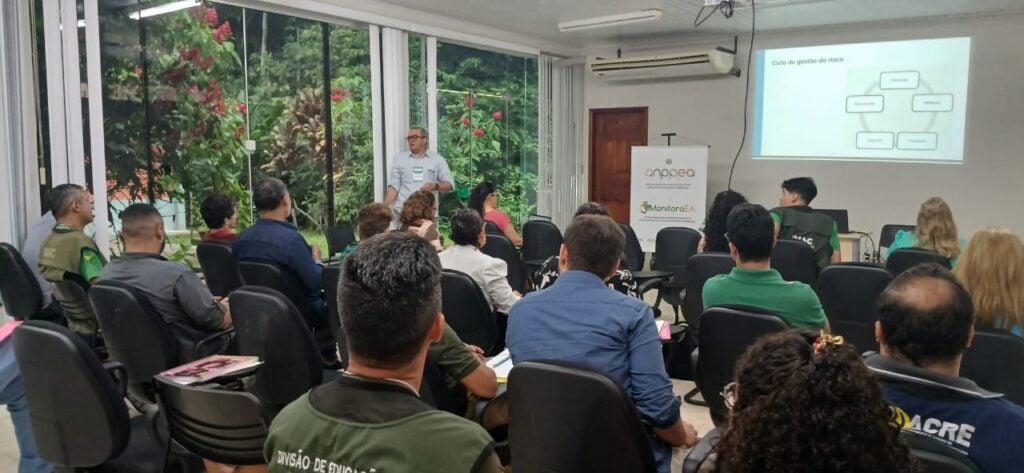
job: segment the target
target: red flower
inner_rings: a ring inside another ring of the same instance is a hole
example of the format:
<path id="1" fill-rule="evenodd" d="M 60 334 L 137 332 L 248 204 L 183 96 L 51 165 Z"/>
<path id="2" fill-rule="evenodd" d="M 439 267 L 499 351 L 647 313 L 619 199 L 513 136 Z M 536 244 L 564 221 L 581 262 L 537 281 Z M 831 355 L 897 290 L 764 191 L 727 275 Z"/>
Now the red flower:
<path id="1" fill-rule="evenodd" d="M 474 136 L 478 137 L 482 137 L 486 134 L 483 128 L 477 127 L 479 128 L 474 129 L 472 133 Z"/>
<path id="2" fill-rule="evenodd" d="M 200 52 L 197 47 L 191 47 L 189 48 L 184 48 L 179 51 L 179 57 L 183 60 L 191 62 L 195 62 L 196 59 L 198 59 Z"/>
<path id="3" fill-rule="evenodd" d="M 472 108 L 474 104 L 474 98 L 472 94 L 466 94 L 464 100 L 466 107 L 468 107 Z"/>
<path id="4" fill-rule="evenodd" d="M 134 69 L 134 74 L 137 78 L 141 78 L 144 72 L 144 71 L 141 66 L 136 66 Z"/>
<path id="5" fill-rule="evenodd" d="M 244 134 L 245 132 L 245 127 L 241 125 L 235 129 L 235 130 L 233 135 L 236 140 L 240 139 Z"/>
<path id="6" fill-rule="evenodd" d="M 168 70 L 162 75 L 162 80 L 169 85 L 175 86 L 181 82 L 184 77 L 185 73 L 185 69 L 182 65 Z"/>
<path id="7" fill-rule="evenodd" d="M 467 127 L 471 126 L 471 122 L 469 117 L 467 116 L 463 116 L 461 120 L 462 124 Z"/>
<path id="8" fill-rule="evenodd" d="M 236 105 L 236 111 L 240 113 L 244 114 L 248 112 L 247 108 L 247 104 L 243 102 L 238 102 Z"/>
<path id="9" fill-rule="evenodd" d="M 208 55 L 203 58 L 195 60 L 194 63 L 197 67 L 203 70 L 207 70 L 212 66 L 214 59 L 213 55 Z"/>
<path id="10" fill-rule="evenodd" d="M 220 116 L 224 115 L 227 111 L 227 106 L 223 100 L 219 100 L 211 107 L 211 113 L 216 116 Z"/>
<path id="11" fill-rule="evenodd" d="M 500 111 L 496 111 L 492 113 L 493 120 L 500 121 L 503 119 L 503 113 Z"/>
<path id="12" fill-rule="evenodd" d="M 226 21 L 223 23 L 212 32 L 212 36 L 213 40 L 219 44 L 222 43 L 231 36 L 231 28 L 230 23 Z"/>
<path id="13" fill-rule="evenodd" d="M 351 94 L 345 89 L 341 87 L 334 87 L 331 91 L 331 99 L 334 103 L 340 101 Z"/>
<path id="14" fill-rule="evenodd" d="M 218 16 L 217 11 L 213 8 L 208 8 L 205 12 L 205 20 L 210 27 L 215 27 L 218 22 Z"/>

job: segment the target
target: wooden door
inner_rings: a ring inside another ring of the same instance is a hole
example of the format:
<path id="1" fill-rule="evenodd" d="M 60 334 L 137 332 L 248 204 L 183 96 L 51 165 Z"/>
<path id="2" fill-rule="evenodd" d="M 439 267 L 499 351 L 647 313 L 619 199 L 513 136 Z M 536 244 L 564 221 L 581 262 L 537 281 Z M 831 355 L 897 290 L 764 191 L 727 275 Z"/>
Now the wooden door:
<path id="1" fill-rule="evenodd" d="M 635 145 L 646 145 L 648 134 L 647 106 L 635 108 L 591 109 L 590 116 L 589 199 L 606 205 L 615 221 L 628 223 L 630 218 L 630 189 L 631 147 Z"/>

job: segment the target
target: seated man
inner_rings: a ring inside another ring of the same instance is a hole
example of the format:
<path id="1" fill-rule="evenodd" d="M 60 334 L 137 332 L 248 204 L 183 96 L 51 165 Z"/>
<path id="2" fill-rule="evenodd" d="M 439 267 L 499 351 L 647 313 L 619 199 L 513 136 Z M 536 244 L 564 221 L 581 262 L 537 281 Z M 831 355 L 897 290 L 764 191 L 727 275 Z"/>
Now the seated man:
<path id="1" fill-rule="evenodd" d="M 361 207 L 357 215 L 357 229 L 359 240 L 366 240 L 378 234 L 389 232 L 393 216 L 392 210 L 386 204 L 374 202 Z M 350 253 L 356 249 L 358 242 L 353 242 L 343 249 L 339 256 L 339 261 L 343 261 Z"/>
<path id="2" fill-rule="evenodd" d="M 723 305 L 745 305 L 775 312 L 795 328 L 828 329 L 828 323 L 818 296 L 806 283 L 785 281 L 777 270 L 770 268 L 770 256 L 776 241 L 776 231 L 770 215 L 762 206 L 754 204 L 739 204 L 727 216 L 727 237 L 730 253 L 736 265 L 729 274 L 723 274 L 712 277 L 705 284 L 702 294 L 704 308 Z"/>
<path id="3" fill-rule="evenodd" d="M 168 323 L 183 323 L 200 331 L 215 332 L 231 326 L 231 317 L 228 307 L 215 299 L 196 274 L 183 264 L 169 261 L 161 255 L 167 240 L 163 219 L 158 210 L 153 205 L 137 203 L 129 206 L 121 212 L 122 234 L 124 245 L 124 253 L 121 258 L 106 265 L 99 280 L 119 281 L 133 286 L 147 299 L 158 314 Z"/>
<path id="4" fill-rule="evenodd" d="M 310 247 L 296 227 L 286 221 L 291 212 L 291 199 L 286 186 L 281 180 L 274 178 L 266 178 L 256 183 L 253 189 L 253 203 L 259 213 L 260 218 L 250 227 L 241 232 L 233 245 L 233 253 L 237 261 L 263 261 L 276 263 L 290 270 L 298 277 L 305 289 L 315 319 L 321 318 L 326 311 L 326 304 L 321 289 L 321 280 L 323 268 L 319 246 Z"/>
<path id="5" fill-rule="evenodd" d="M 680 418 L 680 402 L 675 395 L 664 365 L 662 350 L 651 307 L 641 300 L 608 289 L 605 284 L 617 269 L 624 248 L 625 234 L 610 217 L 595 215 L 582 215 L 575 218 L 567 229 L 559 257 L 561 274 L 550 288 L 529 294 L 513 306 L 509 318 L 507 344 L 514 363 L 535 360 L 562 360 L 583 363 L 605 372 L 630 394 L 644 423 L 653 429 L 651 440 L 660 473 L 668 473 L 671 461 L 671 446 L 693 446 L 698 440 L 696 430 Z"/>
<path id="6" fill-rule="evenodd" d="M 958 376 L 964 350 L 971 345 L 974 334 L 972 299 L 948 269 L 931 264 L 915 267 L 903 273 L 891 282 L 879 298 L 880 321 L 876 322 L 875 331 L 881 353 L 868 355 L 864 362 L 880 377 L 886 397 L 897 409 L 897 418 L 905 429 L 933 437 L 966 454 L 986 473 L 1018 472 L 1024 464 L 1024 452 L 1014 442 L 1024 435 L 1024 408 L 1006 399 L 1002 395 L 983 390 L 971 380 Z"/>
<path id="7" fill-rule="evenodd" d="M 809 205 L 817 194 L 817 187 L 811 177 L 797 177 L 782 182 L 782 193 L 779 200 L 780 206 L 771 210 L 771 216 L 778 231 L 779 238 L 786 238 L 804 241 L 813 247 L 819 269 L 823 268 L 831 262 L 840 262 L 840 244 L 836 222 L 827 215 L 814 211 Z"/>
<path id="8" fill-rule="evenodd" d="M 213 193 L 205 198 L 200 207 L 200 212 L 208 230 L 203 236 L 203 241 L 212 241 L 232 245 L 236 239 L 235 227 L 238 219 L 237 202 L 233 197 L 220 193 Z"/>
<path id="9" fill-rule="evenodd" d="M 491 307 L 500 312 L 507 314 L 514 303 L 520 299 L 521 295 L 512 290 L 507 278 L 508 271 L 506 262 L 483 253 L 479 250 L 487 241 L 483 220 L 474 209 L 460 209 L 451 217 L 451 238 L 456 245 L 438 254 L 443 268 L 459 271 L 467 274 L 478 284 Z"/>
<path id="10" fill-rule="evenodd" d="M 433 408 L 418 397 L 429 344 L 440 340 L 444 327 L 440 291 L 441 267 L 435 250 L 425 240 L 407 233 L 380 235 L 362 242 L 343 262 L 338 294 L 341 323 L 348 337 L 349 367 L 338 379 L 316 387 L 283 409 L 273 422 L 263 451 L 271 472 L 314 471 L 313 464 L 323 465 L 315 471 L 444 472 L 502 472 L 491 437 L 476 423 Z"/>

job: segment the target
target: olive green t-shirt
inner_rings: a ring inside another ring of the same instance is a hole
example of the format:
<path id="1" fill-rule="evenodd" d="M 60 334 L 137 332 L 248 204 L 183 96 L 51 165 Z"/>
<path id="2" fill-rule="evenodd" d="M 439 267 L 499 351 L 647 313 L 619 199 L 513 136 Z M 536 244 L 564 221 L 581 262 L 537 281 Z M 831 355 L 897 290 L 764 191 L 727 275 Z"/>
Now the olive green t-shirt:
<path id="1" fill-rule="evenodd" d="M 428 352 L 428 358 L 437 364 L 444 374 L 446 385 L 451 392 L 457 389 L 461 379 L 467 376 L 479 367 L 480 363 L 477 357 L 469 350 L 451 327 L 446 323 L 440 340 L 430 345 Z"/>
<path id="2" fill-rule="evenodd" d="M 801 282 L 785 281 L 775 269 L 754 270 L 735 267 L 730 273 L 714 276 L 705 283 L 702 295 L 704 309 L 714 306 L 727 305 L 742 305 L 760 308 L 777 313 L 792 326 L 797 328 L 822 329 L 826 326 L 827 320 L 819 298 L 810 286 Z"/>

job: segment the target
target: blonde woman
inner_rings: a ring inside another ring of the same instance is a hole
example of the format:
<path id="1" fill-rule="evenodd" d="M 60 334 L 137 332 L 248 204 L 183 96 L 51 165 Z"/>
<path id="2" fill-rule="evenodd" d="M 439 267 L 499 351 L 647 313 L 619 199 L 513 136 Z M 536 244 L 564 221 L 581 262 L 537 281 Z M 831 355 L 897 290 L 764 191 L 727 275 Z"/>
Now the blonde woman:
<path id="1" fill-rule="evenodd" d="M 1024 336 L 1024 247 L 1024 241 L 1008 229 L 997 227 L 986 227 L 975 232 L 953 272 L 971 295 L 975 311 L 975 321 L 978 326 L 994 328 L 1009 331 L 1017 335 Z"/>
<path id="2" fill-rule="evenodd" d="M 955 265 L 960 254 L 963 242 L 958 239 L 957 228 L 950 209 L 946 202 L 938 197 L 931 197 L 922 203 L 917 218 L 916 228 L 913 232 L 904 230 L 897 232 L 894 241 L 888 248 L 887 257 L 896 249 L 915 247 L 933 251 L 950 259 L 951 263 Z"/>

